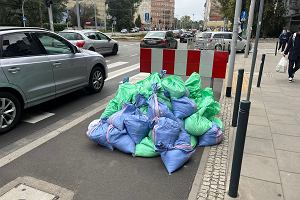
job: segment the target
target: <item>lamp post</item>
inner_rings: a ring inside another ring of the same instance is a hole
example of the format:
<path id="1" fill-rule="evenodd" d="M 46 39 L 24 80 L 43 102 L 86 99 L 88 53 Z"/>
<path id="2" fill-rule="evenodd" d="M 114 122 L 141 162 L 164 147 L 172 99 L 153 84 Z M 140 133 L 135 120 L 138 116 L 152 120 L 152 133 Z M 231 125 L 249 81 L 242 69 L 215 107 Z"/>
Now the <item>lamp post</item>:
<path id="1" fill-rule="evenodd" d="M 97 11 L 96 4 L 94 0 L 91 0 L 94 6 L 94 10 L 95 24 L 95 28 L 97 31 L 98 26 L 97 28 Z"/>
<path id="2" fill-rule="evenodd" d="M 24 4 L 26 0 L 23 0 L 22 3 L 22 15 L 23 27 L 26 27 L 26 21 L 23 19 L 25 19 L 24 8 Z"/>

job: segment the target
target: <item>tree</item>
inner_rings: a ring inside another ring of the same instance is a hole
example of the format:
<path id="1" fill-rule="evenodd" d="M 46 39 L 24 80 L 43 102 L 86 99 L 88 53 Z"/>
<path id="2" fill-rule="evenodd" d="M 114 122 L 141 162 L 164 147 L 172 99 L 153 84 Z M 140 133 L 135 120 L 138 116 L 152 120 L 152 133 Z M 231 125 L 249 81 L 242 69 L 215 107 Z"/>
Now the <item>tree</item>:
<path id="1" fill-rule="evenodd" d="M 187 16 L 182 16 L 180 20 L 181 24 L 181 27 L 184 29 L 191 29 L 192 27 L 193 20 L 192 22 L 191 17 L 186 15 Z"/>
<path id="2" fill-rule="evenodd" d="M 135 26 L 140 28 L 142 24 L 141 22 L 141 18 L 139 14 L 137 18 L 135 21 Z"/>
<path id="3" fill-rule="evenodd" d="M 94 9 L 93 5 L 82 3 L 80 5 L 80 26 L 84 28 L 85 26 L 85 21 L 89 20 L 93 21 L 94 19 Z M 70 21 L 73 26 L 77 26 L 77 19 L 76 8 L 76 4 L 69 12 L 70 17 Z"/>

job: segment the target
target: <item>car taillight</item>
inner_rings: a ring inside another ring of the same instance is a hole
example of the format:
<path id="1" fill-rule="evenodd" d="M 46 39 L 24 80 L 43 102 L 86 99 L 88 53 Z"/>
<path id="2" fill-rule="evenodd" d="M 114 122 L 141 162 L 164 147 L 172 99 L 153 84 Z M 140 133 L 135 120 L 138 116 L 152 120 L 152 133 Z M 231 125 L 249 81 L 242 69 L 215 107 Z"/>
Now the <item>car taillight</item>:
<path id="1" fill-rule="evenodd" d="M 85 41 L 83 40 L 78 41 L 76 42 L 76 46 L 80 48 L 84 48 L 83 47 L 85 43 Z"/>
<path id="2" fill-rule="evenodd" d="M 161 44 L 167 44 L 167 40 L 166 39 L 162 39 L 161 42 Z"/>

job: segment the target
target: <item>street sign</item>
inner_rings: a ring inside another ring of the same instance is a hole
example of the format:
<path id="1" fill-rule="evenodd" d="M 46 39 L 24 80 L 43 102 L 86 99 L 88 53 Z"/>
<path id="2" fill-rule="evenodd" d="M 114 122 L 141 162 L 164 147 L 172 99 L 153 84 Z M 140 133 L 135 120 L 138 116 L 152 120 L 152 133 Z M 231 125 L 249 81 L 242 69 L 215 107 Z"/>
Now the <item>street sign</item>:
<path id="1" fill-rule="evenodd" d="M 85 23 L 86 26 L 91 26 L 92 24 L 91 20 L 86 20 Z"/>
<path id="2" fill-rule="evenodd" d="M 27 19 L 25 16 L 23 17 L 22 18 L 23 21 L 27 21 Z"/>
<path id="3" fill-rule="evenodd" d="M 247 12 L 244 10 L 241 12 L 241 17 L 240 17 L 242 22 L 247 20 L 248 16 Z"/>
<path id="4" fill-rule="evenodd" d="M 112 18 L 114 22 L 115 20 L 116 22 L 117 18 L 115 16 Z"/>
<path id="5" fill-rule="evenodd" d="M 150 21 L 150 14 L 149 13 L 145 13 L 145 21 L 148 22 Z"/>
<path id="6" fill-rule="evenodd" d="M 113 25 L 116 25 L 117 22 L 114 20 L 113 23 Z"/>

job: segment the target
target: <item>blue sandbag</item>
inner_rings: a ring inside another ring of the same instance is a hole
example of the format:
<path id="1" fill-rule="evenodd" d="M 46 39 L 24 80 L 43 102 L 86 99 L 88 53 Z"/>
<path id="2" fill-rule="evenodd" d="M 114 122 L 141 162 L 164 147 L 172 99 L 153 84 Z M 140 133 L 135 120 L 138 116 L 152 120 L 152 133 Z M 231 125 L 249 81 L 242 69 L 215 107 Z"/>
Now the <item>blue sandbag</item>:
<path id="1" fill-rule="evenodd" d="M 193 148 L 191 144 L 191 136 L 184 130 L 182 130 L 177 141 L 176 140 L 174 148 L 163 152 L 161 152 L 161 157 L 164 164 L 169 174 L 170 174 L 183 166 L 189 159 L 194 152 Z"/>
<path id="2" fill-rule="evenodd" d="M 86 133 L 89 139 L 98 144 L 107 148 L 111 150 L 113 150 L 113 146 L 108 142 L 107 137 L 109 124 L 100 120 L 94 120 L 89 124 L 87 133 Z"/>
<path id="3" fill-rule="evenodd" d="M 178 139 L 181 129 L 181 128 L 180 124 L 173 120 L 168 118 L 162 117 L 160 118 L 159 118 L 156 125 L 154 126 L 152 134 L 153 140 L 154 143 L 157 151 L 162 151 L 173 148 L 174 145 L 176 140 Z"/>
<path id="4" fill-rule="evenodd" d="M 177 99 L 172 99 L 172 106 L 174 115 L 178 118 L 183 119 L 190 116 L 196 112 L 197 110 L 197 106 L 195 102 L 191 99 L 185 96 L 186 97 L 184 97 Z"/>
<path id="5" fill-rule="evenodd" d="M 124 121 L 125 126 L 128 133 L 132 139 L 135 143 L 135 144 L 139 144 L 142 140 L 143 138 L 147 136 L 150 130 L 150 126 L 148 117 L 144 115 L 129 115 Z"/>
<path id="6" fill-rule="evenodd" d="M 124 104 L 123 109 L 117 112 L 110 117 L 109 116 L 108 123 L 112 125 L 116 128 L 120 130 L 123 130 L 124 128 L 124 121 L 129 115 L 133 115 L 139 111 L 134 105 L 130 104 Z"/>
<path id="7" fill-rule="evenodd" d="M 147 99 L 142 95 L 141 94 L 137 94 L 135 98 L 135 105 L 138 109 L 139 108 L 143 106 L 148 105 L 147 103 Z"/>
<path id="8" fill-rule="evenodd" d="M 206 146 L 210 146 L 215 145 L 221 143 L 224 137 L 224 135 L 220 127 L 217 126 L 217 124 L 213 123 L 212 129 L 211 127 L 206 133 L 199 137 L 199 142 L 198 146 L 202 147 Z"/>
<path id="9" fill-rule="evenodd" d="M 108 132 L 108 140 L 111 145 L 115 148 L 125 153 L 132 154 L 135 152 L 135 144 L 131 137 L 128 135 L 125 129 L 120 131 L 112 126 L 110 126 Z"/>

